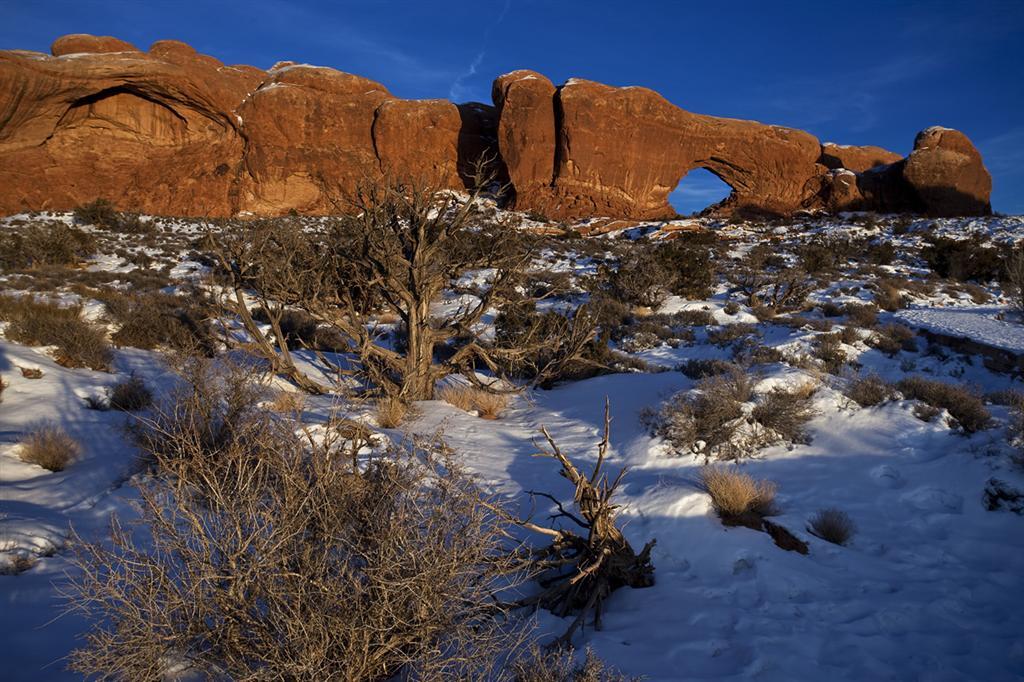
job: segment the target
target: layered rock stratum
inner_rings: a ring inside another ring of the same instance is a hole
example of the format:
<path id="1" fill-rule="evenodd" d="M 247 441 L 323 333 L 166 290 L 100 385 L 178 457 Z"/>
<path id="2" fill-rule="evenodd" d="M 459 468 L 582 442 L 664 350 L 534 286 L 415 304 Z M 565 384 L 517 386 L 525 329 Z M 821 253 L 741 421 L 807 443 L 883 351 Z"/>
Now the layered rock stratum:
<path id="1" fill-rule="evenodd" d="M 474 163 L 483 157 L 509 185 L 508 205 L 559 220 L 596 216 L 633 219 L 667 218 L 675 214 L 667 197 L 691 169 L 706 168 L 732 187 L 732 194 L 713 210 L 779 215 L 805 210 L 908 211 L 936 215 L 989 214 L 991 179 L 976 148 L 962 132 L 938 127 L 924 129 L 906 158 L 881 148 L 822 144 L 813 135 L 797 129 L 690 113 L 643 87 L 615 87 L 573 78 L 558 87 L 538 72 L 522 70 L 497 77 L 492 88 L 493 104 L 400 99 L 374 81 L 328 68 L 281 62 L 267 71 L 244 65 L 227 65 L 180 42 L 162 39 L 145 51 L 114 37 L 71 35 L 56 39 L 49 54 L 18 50 L 0 51 L 0 213 L 67 209 L 103 196 L 122 209 L 168 215 L 279 215 L 293 211 L 316 214 L 342 212 L 360 185 L 392 176 L 459 190 L 471 183 Z"/>

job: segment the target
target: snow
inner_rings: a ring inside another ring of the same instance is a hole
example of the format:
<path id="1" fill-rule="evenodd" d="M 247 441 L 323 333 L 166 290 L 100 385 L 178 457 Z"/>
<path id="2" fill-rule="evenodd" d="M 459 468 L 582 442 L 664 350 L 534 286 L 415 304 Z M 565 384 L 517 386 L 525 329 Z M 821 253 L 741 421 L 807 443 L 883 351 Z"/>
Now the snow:
<path id="1" fill-rule="evenodd" d="M 518 395 L 500 420 L 482 420 L 440 401 L 419 402 L 409 429 L 420 434 L 443 430 L 447 442 L 484 488 L 525 515 L 530 510 L 527 490 L 548 491 L 567 501 L 573 494 L 552 460 L 537 456 L 542 425 L 576 462 L 588 468 L 595 460 L 606 396 L 613 412 L 608 468 L 628 467 L 621 491 L 623 532 L 635 548 L 653 539 L 656 584 L 648 589 L 620 589 L 609 598 L 601 632 L 588 627 L 574 640 L 629 673 L 655 681 L 687 679 L 826 680 L 1020 680 L 1024 669 L 1024 516 L 986 510 L 981 501 L 986 482 L 993 476 L 1024 490 L 1024 472 L 1010 462 L 1006 407 L 990 406 L 996 425 L 967 437 L 949 428 L 942 415 L 927 423 L 915 416 L 913 401 L 899 400 L 863 409 L 838 392 L 846 380 L 776 361 L 756 367 L 756 393 L 821 377 L 807 444 L 765 447 L 740 465 L 748 474 L 777 483 L 779 514 L 772 518 L 810 545 L 808 556 L 783 551 L 765 533 L 723 525 L 696 484 L 703 458 L 677 454 L 643 425 L 641 414 L 696 383 L 679 371 L 612 374 Z M 123 430 L 130 416 L 87 409 L 86 400 L 135 372 L 159 395 L 172 382 L 158 352 L 118 349 L 112 373 L 60 367 L 45 348 L 30 348 L 0 339 L 0 374 L 8 385 L 0 405 L 0 573 L 28 560 L 31 567 L 15 575 L 0 575 L 0 654 L 6 680 L 74 679 L 61 662 L 88 624 L 60 613 L 57 588 L 68 565 L 69 528 L 89 539 L 103 538 L 111 512 L 130 516 L 139 462 Z M 1024 354 L 1024 326 L 1010 319 L 1004 293 L 988 285 L 991 303 L 976 305 L 961 291 L 910 292 L 912 308 L 880 315 L 880 324 L 896 322 Z M 977 385 L 985 392 L 1022 387 L 1020 377 L 995 373 L 973 358 L 926 349 L 888 356 L 864 344 L 872 332 L 861 330 L 840 347 L 860 369 L 893 381 L 912 373 Z M 855 224 L 850 215 L 774 229 L 779 248 L 812 234 L 875 235 L 910 253 L 928 231 L 951 235 L 984 234 L 993 241 L 1012 242 L 1024 237 L 1024 218 L 916 220 L 905 233 Z M 795 355 L 806 354 L 822 331 L 760 323 L 745 304 L 731 315 L 724 308 L 737 294 L 723 283 L 705 301 L 670 297 L 657 313 L 707 309 L 716 325 L 756 324 L 764 346 Z M 33 423 L 56 421 L 83 445 L 82 458 L 54 474 L 20 460 L 18 441 Z M 607 235 L 599 242 L 567 242 L 540 250 L 529 269 L 587 277 L 629 243 Z M 732 349 L 707 343 L 708 329 L 696 327 L 693 342 L 660 345 L 631 355 L 666 370 L 692 359 L 732 359 Z M 829 544 L 806 531 L 809 518 L 826 506 L 848 512 L 859 530 L 847 547 Z M 849 270 L 814 291 L 811 303 L 869 301 L 863 276 Z M 480 302 L 470 291 L 486 285 L 492 271 L 470 272 L 432 308 L 437 315 Z M 715 226 L 729 243 L 725 258 L 742 258 L 771 231 L 741 225 Z M 174 281 L 200 283 L 209 269 L 177 245 L 162 263 Z M 335 406 L 335 396 L 308 396 L 302 418 L 315 431 Z M 881 269 L 897 277 L 924 280 L 928 272 L 911 257 Z M 538 614 L 537 637 L 546 642 L 569 624 L 545 612 Z M 131 268 L 119 256 L 97 255 L 88 270 L 127 274 Z M 195 223 L 169 220 L 160 224 L 166 238 L 195 235 Z M 82 303 L 90 319 L 99 319 L 99 303 L 60 289 L 58 300 Z M 655 225 L 637 236 L 624 229 L 620 235 L 643 240 L 663 238 Z M 311 371 L 317 360 L 311 352 L 297 351 L 296 363 Z M 545 309 L 571 308 L 584 296 L 546 302 Z M 40 380 L 21 376 L 22 366 L 42 369 Z M 354 408 L 352 417 L 371 424 L 368 411 Z M 480 325 L 489 331 L 496 311 L 488 310 Z M 6 218 L 6 226 L 34 218 L 24 215 Z M 539 504 L 538 520 L 550 511 Z M 61 213 L 44 219 L 71 220 Z"/>
<path id="2" fill-rule="evenodd" d="M 1024 354 L 1024 326 L 1018 321 L 999 319 L 997 315 L 1006 314 L 1006 309 L 1001 307 L 984 306 L 980 307 L 946 308 L 929 308 L 900 311 L 894 316 L 901 322 L 943 335 L 966 339 L 988 346 L 1018 354 Z"/>

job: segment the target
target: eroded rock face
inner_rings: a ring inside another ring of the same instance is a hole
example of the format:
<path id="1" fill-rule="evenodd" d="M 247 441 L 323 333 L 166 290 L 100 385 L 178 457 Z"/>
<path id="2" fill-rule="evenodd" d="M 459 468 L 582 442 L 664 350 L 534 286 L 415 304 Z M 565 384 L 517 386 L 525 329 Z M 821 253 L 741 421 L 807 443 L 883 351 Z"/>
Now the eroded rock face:
<path id="1" fill-rule="evenodd" d="M 912 188 L 924 211 L 932 215 L 947 216 L 985 214 L 990 213 L 991 178 L 982 161 L 981 155 L 967 137 L 959 131 L 938 127 L 931 127 L 920 132 L 915 138 L 914 149 L 906 159 L 902 174 L 904 179 Z"/>
<path id="2" fill-rule="evenodd" d="M 72 35 L 54 41 L 52 55 L 23 51 L 0 52 L 0 213 L 44 209 L 65 210 L 103 196 L 122 209 L 175 215 L 276 215 L 288 212 L 329 213 L 344 209 L 358 185 L 390 174 L 457 189 L 470 186 L 474 161 L 490 156 L 492 170 L 511 185 L 513 206 L 559 218 L 600 216 L 635 219 L 667 217 L 674 213 L 666 198 L 682 177 L 694 168 L 707 168 L 734 189 L 718 210 L 786 214 L 802 209 L 913 210 L 944 215 L 987 212 L 991 181 L 976 149 L 962 133 L 933 127 L 920 134 L 908 159 L 875 147 L 822 146 L 811 134 L 794 129 L 689 113 L 646 88 L 620 88 L 574 79 L 559 87 L 535 71 L 516 71 L 494 80 L 493 105 L 397 99 L 380 83 L 328 68 L 279 61 L 269 72 L 245 65 L 228 66 L 175 40 L 157 41 L 145 53 L 118 38 Z"/>
<path id="3" fill-rule="evenodd" d="M 107 39 L 85 40 L 76 35 L 73 42 L 57 40 L 53 52 L 69 54 L 53 57 L 35 53 L 0 52 L 0 203 L 0 211 L 7 213 L 28 209 L 66 209 L 98 197 L 110 197 L 119 207 L 156 213 L 225 215 L 229 192 L 245 145 L 232 112 L 258 81 L 252 74 L 200 64 L 183 65 L 119 46 L 116 52 L 82 53 L 84 43 L 94 50 L 111 49 Z"/>

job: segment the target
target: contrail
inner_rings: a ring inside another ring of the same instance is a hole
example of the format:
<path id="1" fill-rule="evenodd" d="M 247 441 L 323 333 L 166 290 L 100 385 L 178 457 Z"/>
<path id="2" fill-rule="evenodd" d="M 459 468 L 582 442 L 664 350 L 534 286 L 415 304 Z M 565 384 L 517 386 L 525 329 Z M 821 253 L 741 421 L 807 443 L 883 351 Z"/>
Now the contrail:
<path id="1" fill-rule="evenodd" d="M 449 91 L 449 99 L 455 102 L 463 98 L 467 91 L 464 82 L 476 74 L 486 55 L 486 51 L 493 31 L 504 19 L 510 8 L 511 0 L 505 0 L 502 9 L 494 21 L 485 28 L 483 42 L 481 49 L 476 55 L 465 71 L 454 80 Z"/>

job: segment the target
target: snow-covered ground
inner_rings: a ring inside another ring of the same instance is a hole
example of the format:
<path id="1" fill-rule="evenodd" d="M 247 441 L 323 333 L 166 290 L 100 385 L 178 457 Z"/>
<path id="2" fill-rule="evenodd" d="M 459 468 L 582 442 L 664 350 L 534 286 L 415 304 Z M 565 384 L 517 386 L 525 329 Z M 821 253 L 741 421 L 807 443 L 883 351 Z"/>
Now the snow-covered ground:
<path id="1" fill-rule="evenodd" d="M 741 465 L 746 472 L 777 483 L 778 522 L 810 545 L 808 555 L 781 550 L 765 532 L 723 526 L 696 483 L 703 458 L 676 454 L 642 424 L 641 413 L 696 383 L 674 368 L 690 359 L 731 359 L 732 348 L 709 343 L 710 327 L 695 329 L 694 339 L 636 349 L 630 355 L 647 362 L 652 371 L 610 374 L 522 394 L 499 420 L 482 420 L 440 401 L 419 403 L 409 430 L 431 434 L 438 429 L 485 488 L 514 504 L 528 504 L 524 490 L 546 490 L 571 500 L 572 491 L 549 459 L 536 457 L 542 425 L 574 460 L 585 465 L 595 460 L 606 396 L 613 416 L 608 464 L 628 467 L 621 498 L 624 533 L 637 549 L 654 537 L 655 586 L 643 590 L 620 589 L 609 599 L 601 632 L 588 627 L 575 639 L 624 671 L 654 680 L 711 679 L 794 680 L 1024 680 L 1024 515 L 985 509 L 981 495 L 992 477 L 1024 491 L 1024 473 L 1013 461 L 1008 408 L 989 403 L 993 425 L 969 436 L 952 430 L 942 417 L 923 422 L 906 399 L 864 409 L 841 394 L 848 376 L 832 376 L 792 359 L 808 355 L 826 330 L 761 322 L 745 304 L 729 312 L 726 302 L 740 300 L 730 282 L 722 281 L 704 302 L 670 298 L 657 313 L 707 309 L 716 325 L 754 324 L 762 346 L 776 349 L 786 360 L 758 365 L 758 392 L 779 382 L 820 381 L 806 443 L 763 448 Z M 70 526 L 87 538 L 102 537 L 110 513 L 129 513 L 137 461 L 123 429 L 129 417 L 119 412 L 87 410 L 86 400 L 134 372 L 159 394 L 171 381 L 158 352 L 117 348 L 111 373 L 63 368 L 45 350 L 0 340 L 0 375 L 8 385 L 0 405 L 0 562 L 11 574 L 0 576 L 0 659 L 5 680 L 73 679 L 61 662 L 87 624 L 60 612 L 57 589 L 68 564 L 64 544 Z M 1008 307 L 996 282 L 983 285 L 990 301 L 977 305 L 968 293 L 945 287 L 909 292 L 908 309 L 880 314 L 879 324 L 899 323 L 972 339 L 1011 352 L 1024 352 L 1024 326 L 996 316 Z M 1002 244 L 1024 238 L 1024 218 L 965 221 L 918 221 L 900 235 L 888 225 L 863 225 L 850 220 L 814 221 L 762 228 L 715 224 L 737 256 L 771 235 L 782 243 L 812 235 L 874 235 L 911 254 L 924 230 L 953 235 L 976 229 Z M 870 346 L 867 331 L 842 343 L 848 362 L 891 381 L 913 374 L 976 386 L 984 393 L 1024 389 L 1020 377 L 987 369 L 979 359 L 923 344 L 890 355 Z M 62 472 L 52 473 L 19 460 L 17 440 L 40 421 L 57 421 L 83 445 L 82 456 Z M 851 516 L 858 530 L 849 546 L 832 545 L 806 531 L 809 518 L 825 507 L 837 507 Z M 809 300 L 822 304 L 869 300 L 869 274 L 846 272 L 841 279 L 811 293 Z M 590 276 L 595 272 L 594 259 L 557 243 L 539 259 L 546 270 Z M 170 279 L 195 281 L 203 269 L 184 242 L 162 250 Z M 915 256 L 880 267 L 886 276 L 923 280 L 925 272 Z M 94 257 L 89 268 L 117 273 L 130 271 L 126 260 L 111 253 Z M 568 622 L 540 613 L 538 635 L 545 640 L 564 631 Z M 305 419 L 315 421 L 328 412 L 333 397 L 308 397 Z M 25 281 L 4 278 L 0 288 L 25 292 Z M 43 370 L 38 380 L 21 376 L 22 366 Z M 167 232 L 190 234 L 194 228 L 183 222 Z M 823 313 L 809 309 L 807 317 L 825 322 Z M 439 310 L 459 305 L 454 295 Z"/>

